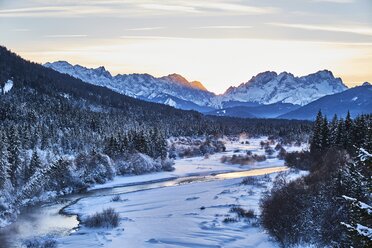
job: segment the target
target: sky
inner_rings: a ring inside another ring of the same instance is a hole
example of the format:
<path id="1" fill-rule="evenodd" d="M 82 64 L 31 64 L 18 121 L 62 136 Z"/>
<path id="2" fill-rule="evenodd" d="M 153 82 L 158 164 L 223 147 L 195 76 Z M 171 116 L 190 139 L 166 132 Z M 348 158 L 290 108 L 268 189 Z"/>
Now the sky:
<path id="1" fill-rule="evenodd" d="M 92 68 L 102 65 L 113 74 L 144 73 L 160 76 L 176 73 L 183 75 L 187 79 L 201 81 L 211 92 L 222 93 L 230 86 L 236 86 L 262 71 L 290 72 L 298 76 L 306 75 L 323 69 L 331 70 L 335 76 L 342 78 L 345 84 L 351 87 L 367 81 L 372 82 L 372 0 L 232 0 L 228 1 L 210 0 L 79 0 L 0 0 L 0 44 L 29 60 L 41 63 L 62 60 Z"/>

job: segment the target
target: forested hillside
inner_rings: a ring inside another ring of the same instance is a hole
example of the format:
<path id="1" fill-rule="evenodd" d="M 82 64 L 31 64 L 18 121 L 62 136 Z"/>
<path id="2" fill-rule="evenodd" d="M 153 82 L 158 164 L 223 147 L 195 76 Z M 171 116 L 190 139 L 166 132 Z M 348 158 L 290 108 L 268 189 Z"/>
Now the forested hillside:
<path id="1" fill-rule="evenodd" d="M 372 205 L 371 192 L 372 186 L 371 182 L 372 162 L 372 115 L 363 115 L 351 120 L 349 113 L 345 119 L 338 119 L 336 115 L 330 122 L 319 112 L 315 122 L 312 138 L 310 144 L 310 151 L 291 153 L 287 154 L 286 161 L 288 166 L 311 171 L 309 175 L 289 183 L 283 180 L 278 180 L 271 192 L 262 201 L 262 222 L 269 232 L 273 236 L 285 247 L 304 244 L 312 244 L 318 247 L 372 247 Z"/>

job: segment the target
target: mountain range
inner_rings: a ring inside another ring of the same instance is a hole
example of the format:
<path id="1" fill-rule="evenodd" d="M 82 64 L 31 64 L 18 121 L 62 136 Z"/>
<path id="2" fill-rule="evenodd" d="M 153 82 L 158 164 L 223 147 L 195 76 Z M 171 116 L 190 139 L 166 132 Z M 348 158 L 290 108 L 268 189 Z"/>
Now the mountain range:
<path id="1" fill-rule="evenodd" d="M 185 78 L 177 74 L 173 74 L 158 78 L 148 74 L 120 74 L 113 76 L 103 67 L 99 67 L 94 69 L 90 69 L 77 65 L 72 65 L 64 61 L 43 64 L 46 67 L 51 68 L 59 72 L 67 74 L 86 82 L 99 86 L 103 86 L 122 94 L 139 99 L 169 105 L 180 109 L 189 110 L 196 110 L 200 112 L 211 111 L 213 108 L 211 102 L 215 95 L 207 90 L 201 83 L 196 81 L 192 82 L 188 82 Z"/>
<path id="2" fill-rule="evenodd" d="M 88 68 L 78 65 L 72 65 L 64 60 L 46 64 L 44 66 L 69 75 L 91 84 L 106 87 L 121 94 L 147 101 L 169 105 L 176 108 L 187 110 L 194 110 L 211 115 L 251 118 L 278 118 L 301 119 L 314 119 L 314 111 L 324 110 L 325 114 L 330 116 L 334 114 L 345 115 L 349 109 L 353 115 L 372 112 L 371 104 L 372 94 L 370 90 L 362 90 L 365 88 L 369 89 L 370 85 L 366 84 L 359 89 L 349 89 L 340 78 L 336 78 L 331 71 L 325 70 L 299 77 L 287 72 L 278 73 L 270 71 L 262 72 L 236 87 L 230 87 L 223 94 L 217 95 L 207 90 L 201 82 L 195 81 L 190 82 L 177 73 L 162 77 L 157 77 L 147 74 L 119 74 L 114 76 L 102 66 L 97 68 Z M 338 103 L 336 107 L 331 107 L 337 98 Z"/>

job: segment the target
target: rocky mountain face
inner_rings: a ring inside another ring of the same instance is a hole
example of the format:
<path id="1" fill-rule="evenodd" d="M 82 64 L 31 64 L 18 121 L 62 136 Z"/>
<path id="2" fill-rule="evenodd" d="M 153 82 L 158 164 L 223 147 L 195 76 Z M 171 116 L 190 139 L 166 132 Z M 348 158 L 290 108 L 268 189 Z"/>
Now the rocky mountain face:
<path id="1" fill-rule="evenodd" d="M 270 71 L 261 73 L 251 79 L 247 82 L 242 84 L 237 87 L 230 87 L 221 97 L 221 103 L 232 101 L 245 102 L 253 102 L 261 104 L 288 103 L 303 106 L 326 95 L 329 95 L 341 92 L 347 89 L 340 78 L 335 78 L 331 71 L 324 70 L 302 77 L 295 77 L 292 73 L 283 72 L 279 74 Z"/>
<path id="2" fill-rule="evenodd" d="M 208 109 L 211 107 L 211 99 L 215 97 L 214 93 L 208 91 L 201 83 L 196 81 L 190 82 L 180 75 L 174 74 L 158 78 L 148 74 L 119 74 L 113 77 L 104 67 L 100 67 L 93 69 L 83 67 L 79 65 L 72 65 L 64 61 L 59 61 L 57 62 L 44 64 L 45 67 L 51 68 L 62 73 L 68 74 L 85 82 L 100 86 L 103 86 L 125 95 L 136 98 L 148 101 L 166 104 L 181 109 L 190 109 L 198 107 Z"/>

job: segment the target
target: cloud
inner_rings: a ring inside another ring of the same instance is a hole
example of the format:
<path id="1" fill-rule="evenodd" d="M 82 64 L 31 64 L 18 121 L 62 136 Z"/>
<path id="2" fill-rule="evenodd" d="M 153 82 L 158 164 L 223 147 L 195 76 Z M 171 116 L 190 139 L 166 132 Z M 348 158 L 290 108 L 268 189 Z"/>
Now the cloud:
<path id="1" fill-rule="evenodd" d="M 154 40 L 159 39 L 172 40 L 189 39 L 189 38 L 180 37 L 164 36 L 146 36 L 148 35 L 140 36 L 133 36 L 131 35 L 127 36 L 125 35 L 118 38 L 123 39 L 135 39 L 142 40 L 140 39 L 147 40 Z"/>
<path id="2" fill-rule="evenodd" d="M 198 2 L 190 3 L 191 6 L 200 7 L 198 8 L 204 9 L 215 10 L 219 10 L 231 12 L 235 12 L 249 14 L 267 14 L 277 12 L 278 9 L 271 7 L 262 7 L 252 6 L 241 4 L 225 3 L 219 2 L 215 3 L 211 2 L 206 3 L 202 3 Z"/>
<path id="3" fill-rule="evenodd" d="M 282 27 L 294 28 L 298 29 L 311 30 L 323 31 L 338 32 L 350 33 L 369 36 L 372 36 L 372 28 L 365 26 L 342 26 L 322 25 L 304 24 L 300 24 L 280 23 L 267 23 L 270 25 Z"/>
<path id="4" fill-rule="evenodd" d="M 46 35 L 43 37 L 52 38 L 79 38 L 86 37 L 89 35 L 81 34 L 56 34 L 52 35 Z"/>
<path id="5" fill-rule="evenodd" d="M 344 4 L 347 3 L 352 3 L 355 1 L 353 0 L 312 0 L 315 2 L 321 2 L 336 3 Z"/>
<path id="6" fill-rule="evenodd" d="M 226 3 L 218 1 L 206 1 L 188 0 L 190 1 L 180 0 L 176 1 L 166 0 L 159 2 L 148 0 L 127 0 L 123 1 L 115 0 L 102 1 L 90 0 L 83 0 L 79 1 L 79 5 L 76 5 L 76 1 L 68 0 L 61 0 L 53 2 L 49 2 L 41 0 L 33 0 L 33 4 L 29 7 L 4 9 L 0 10 L 0 17 L 42 17 L 78 16 L 96 14 L 110 15 L 115 17 L 153 15 L 176 15 L 181 13 L 192 14 L 215 14 L 220 15 L 243 14 L 255 15 L 260 14 L 265 14 L 277 12 L 278 8 L 268 7 L 264 7 L 235 3 Z"/>
<path id="7" fill-rule="evenodd" d="M 207 26 L 195 27 L 195 29 L 249 29 L 253 27 L 251 26 L 240 26 L 226 25 L 222 25 L 220 26 Z"/>
<path id="8" fill-rule="evenodd" d="M 134 28 L 126 29 L 129 31 L 140 31 L 155 30 L 164 29 L 164 27 L 144 27 L 140 28 Z"/>
<path id="9" fill-rule="evenodd" d="M 76 5 L 72 6 L 50 6 L 34 7 L 22 8 L 4 9 L 0 10 L 0 17 L 33 17 L 48 16 L 52 17 L 61 16 L 75 16 L 91 14 L 108 13 L 112 12 L 112 9 L 108 8 L 99 7 L 93 6 L 79 6 Z"/>
<path id="10" fill-rule="evenodd" d="M 162 4 L 139 4 L 138 6 L 141 8 L 153 10 L 165 11 L 169 11 L 184 12 L 196 13 L 200 12 L 200 11 L 193 7 L 189 6 L 176 5 Z"/>

